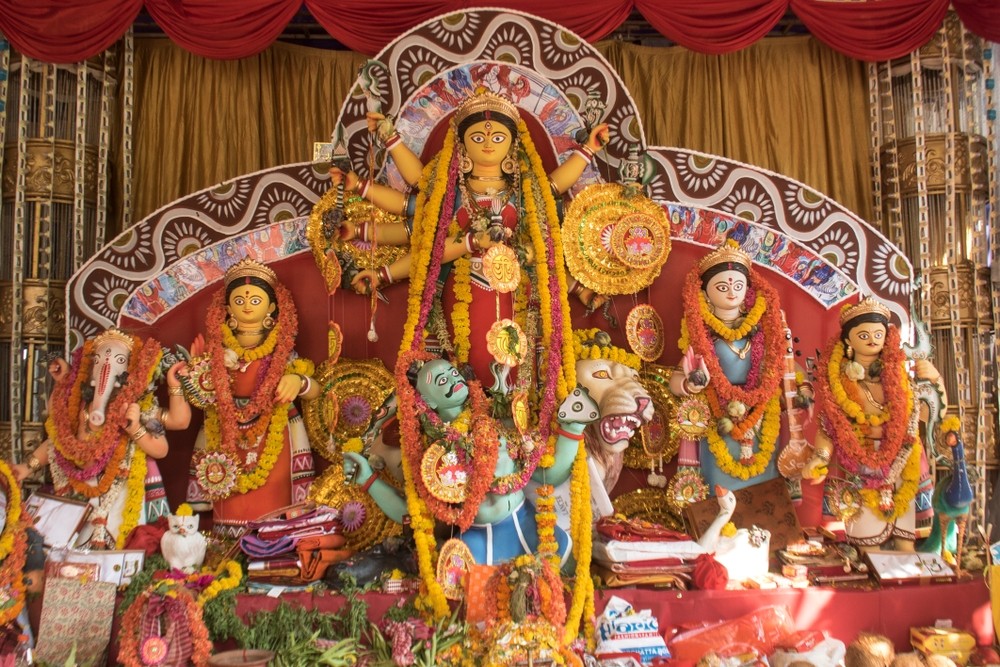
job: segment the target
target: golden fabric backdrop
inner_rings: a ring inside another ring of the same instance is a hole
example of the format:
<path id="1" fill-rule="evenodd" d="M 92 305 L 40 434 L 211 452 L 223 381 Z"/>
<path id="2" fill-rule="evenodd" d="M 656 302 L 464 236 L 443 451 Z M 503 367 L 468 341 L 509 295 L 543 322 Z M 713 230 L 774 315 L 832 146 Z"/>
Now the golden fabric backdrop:
<path id="1" fill-rule="evenodd" d="M 864 63 L 846 57 L 808 36 L 765 39 L 737 53 L 718 56 L 695 53 L 680 47 L 643 47 L 620 42 L 604 42 L 597 46 L 619 73 L 634 98 L 649 145 L 674 146 L 712 153 L 762 167 L 795 178 L 842 203 L 864 219 L 872 220 L 872 194 L 867 70 Z"/>
<path id="2" fill-rule="evenodd" d="M 871 183 L 867 73 L 864 64 L 841 55 L 809 37 L 767 39 L 737 53 L 720 56 L 698 54 L 679 47 L 644 47 L 608 41 L 596 46 L 620 73 L 634 98 L 650 145 L 678 146 L 717 154 L 784 173 L 838 200 L 865 219 L 871 219 Z M 328 139 L 343 100 L 365 58 L 354 52 L 322 50 L 276 43 L 255 57 L 232 61 L 209 60 L 188 53 L 167 40 L 136 39 L 134 142 L 135 154 L 133 221 L 182 196 L 252 171 L 311 159 L 313 141 Z"/>
<path id="3" fill-rule="evenodd" d="M 137 39 L 135 48 L 134 181 L 133 221 L 137 221 L 160 207 L 184 195 L 257 170 L 311 159 L 313 141 L 328 141 L 342 103 L 366 58 L 354 52 L 332 51 L 276 43 L 255 57 L 229 61 L 209 60 L 185 51 L 167 40 Z"/>

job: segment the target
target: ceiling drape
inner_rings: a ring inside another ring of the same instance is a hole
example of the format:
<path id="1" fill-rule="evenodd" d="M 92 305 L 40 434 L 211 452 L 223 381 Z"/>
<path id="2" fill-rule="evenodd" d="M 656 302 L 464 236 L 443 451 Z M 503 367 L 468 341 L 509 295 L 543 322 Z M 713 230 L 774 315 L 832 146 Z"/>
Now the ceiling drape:
<path id="1" fill-rule="evenodd" d="M 461 0 L 297 0 L 34 0 L 0 0 L 0 31 L 18 51 L 39 60 L 58 63 L 76 62 L 100 53 L 116 41 L 135 20 L 143 6 L 173 42 L 196 55 L 216 59 L 238 59 L 258 54 L 275 40 L 304 4 L 330 35 L 354 51 L 373 56 L 399 34 L 438 15 L 480 5 Z M 902 56 L 924 45 L 939 28 L 950 4 L 970 31 L 990 41 L 1000 42 L 1000 9 L 996 0 L 870 0 L 866 2 L 833 2 L 829 0 L 574 0 L 505 0 L 489 6 L 529 12 L 564 26 L 591 43 L 603 38 L 620 26 L 635 8 L 664 36 L 696 52 L 719 54 L 741 50 L 768 34 L 789 8 L 817 38 L 841 53 L 863 60 L 886 60 Z"/>

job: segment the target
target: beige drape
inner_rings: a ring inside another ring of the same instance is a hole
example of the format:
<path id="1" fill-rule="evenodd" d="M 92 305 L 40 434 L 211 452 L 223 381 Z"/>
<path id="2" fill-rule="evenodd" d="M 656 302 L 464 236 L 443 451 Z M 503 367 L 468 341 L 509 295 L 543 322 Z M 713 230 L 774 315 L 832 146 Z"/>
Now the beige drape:
<path id="1" fill-rule="evenodd" d="M 607 42 L 597 46 L 620 73 L 636 102 L 649 145 L 684 147 L 722 155 L 791 176 L 826 194 L 870 220 L 871 207 L 867 78 L 864 65 L 840 55 L 807 36 L 764 40 L 738 53 L 721 56 L 701 55 L 678 47 L 662 48 Z M 179 197 L 254 170 L 311 159 L 312 142 L 327 139 L 364 56 L 351 52 L 319 50 L 277 43 L 255 57 L 236 61 L 212 61 L 191 55 L 166 40 L 136 40 L 134 221 Z"/>

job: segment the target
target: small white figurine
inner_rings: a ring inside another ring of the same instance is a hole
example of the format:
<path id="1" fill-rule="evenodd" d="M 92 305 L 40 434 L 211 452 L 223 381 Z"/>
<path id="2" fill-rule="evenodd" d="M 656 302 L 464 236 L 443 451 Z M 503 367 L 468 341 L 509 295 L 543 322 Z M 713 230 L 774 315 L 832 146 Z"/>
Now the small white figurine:
<path id="1" fill-rule="evenodd" d="M 161 537 L 161 550 L 169 565 L 188 574 L 192 573 L 200 568 L 205 558 L 207 542 L 205 537 L 198 530 L 200 517 L 194 514 L 190 506 L 185 502 L 177 509 L 176 514 L 168 515 L 169 530 Z"/>
<path id="2" fill-rule="evenodd" d="M 736 506 L 736 499 L 733 492 L 717 485 L 715 491 L 720 508 L 720 513 L 697 542 L 707 551 L 713 553 L 716 560 L 727 568 L 730 580 L 741 581 L 768 573 L 770 532 L 754 526 L 749 529 L 723 530 L 729 523 Z"/>

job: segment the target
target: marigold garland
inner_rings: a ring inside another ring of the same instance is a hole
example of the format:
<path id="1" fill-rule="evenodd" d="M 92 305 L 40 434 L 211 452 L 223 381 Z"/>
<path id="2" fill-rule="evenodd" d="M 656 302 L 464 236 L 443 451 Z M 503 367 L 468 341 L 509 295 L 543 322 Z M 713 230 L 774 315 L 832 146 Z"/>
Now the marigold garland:
<path id="1" fill-rule="evenodd" d="M 752 429 L 761 424 L 758 442 L 760 446 L 749 463 L 735 460 L 730 453 L 727 443 L 718 431 L 718 426 L 716 420 L 710 420 L 706 426 L 705 434 L 711 452 L 720 470 L 731 477 L 747 480 L 762 474 L 770 463 L 776 447 L 776 442 L 780 432 L 781 398 L 780 391 L 766 402 L 753 410 L 737 425 L 729 435 L 734 440 L 739 442 L 746 438 L 753 438 Z M 714 392 L 706 391 L 713 414 L 720 414 L 721 410 Z"/>
<path id="2" fill-rule="evenodd" d="M 592 608 L 594 589 L 590 573 L 592 542 L 592 510 L 590 500 L 590 482 L 587 461 L 587 447 L 580 446 L 574 461 L 571 479 L 571 534 L 573 541 L 573 549 L 576 560 L 575 580 L 572 595 L 572 603 L 567 615 L 563 638 L 564 644 L 568 644 L 579 635 L 585 609 Z M 592 626 L 588 619 L 584 626 Z"/>
<path id="3" fill-rule="evenodd" d="M 225 560 L 219 566 L 214 573 L 214 579 L 206 588 L 199 593 L 196 602 L 201 607 L 224 591 L 235 588 L 241 584 L 243 577 L 243 572 L 239 562 L 232 560 Z M 194 578 L 202 575 L 190 575 Z"/>
<path id="4" fill-rule="evenodd" d="M 225 290 L 217 291 L 209 308 L 206 323 L 209 334 L 206 344 L 215 394 L 215 403 L 206 407 L 205 422 L 206 448 L 202 455 L 218 451 L 224 452 L 237 467 L 234 490 L 219 489 L 220 496 L 212 496 L 209 489 L 204 490 L 214 499 L 225 497 L 234 491 L 243 494 L 260 487 L 265 483 L 284 446 L 285 431 L 289 420 L 289 405 L 274 401 L 274 395 L 281 378 L 287 374 L 313 375 L 314 366 L 308 359 L 294 358 L 293 348 L 297 331 L 297 315 L 291 293 L 281 283 L 274 285 L 275 301 L 281 305 L 277 322 L 260 345 L 249 349 L 241 347 L 226 322 L 225 305 Z M 243 406 L 239 408 L 233 395 L 230 374 L 224 363 L 226 349 L 235 352 L 244 363 L 258 362 L 267 363 L 266 371 Z M 249 449 L 240 443 L 250 444 Z"/>
<path id="5" fill-rule="evenodd" d="M 821 424 L 833 443 L 838 462 L 848 471 L 856 473 L 863 467 L 878 471 L 883 478 L 901 450 L 915 436 L 911 431 L 914 402 L 898 330 L 893 326 L 889 326 L 885 343 L 880 357 L 883 369 L 881 375 L 885 412 L 878 415 L 868 415 L 860 403 L 848 396 L 848 387 L 857 392 L 856 383 L 845 376 L 844 346 L 839 337 L 833 338 L 826 351 L 826 371 L 816 380 L 816 398 L 823 418 Z M 882 427 L 879 449 L 875 450 L 864 445 L 869 428 Z"/>
<path id="6" fill-rule="evenodd" d="M 6 522 L 0 538 L 0 551 L 2 562 L 0 566 L 0 591 L 12 601 L 10 605 L 0 610 L 0 628 L 15 621 L 25 604 L 25 592 L 23 572 L 27 551 L 27 529 L 30 524 L 30 520 L 23 511 L 21 493 L 10 466 L 4 461 L 0 459 L 0 471 L 7 495 Z"/>
<path id="7" fill-rule="evenodd" d="M 75 355 L 66 377 L 54 388 L 50 415 L 44 427 L 53 446 L 51 460 L 65 475 L 68 485 L 74 492 L 87 498 L 96 498 L 107 492 L 118 477 L 127 474 L 127 465 L 123 466 L 129 441 L 125 429 L 125 411 L 128 405 L 139 402 L 146 393 L 160 362 L 162 351 L 159 342 L 150 338 L 140 343 L 140 339 L 133 337 L 133 350 L 139 349 L 130 355 L 127 381 L 108 404 L 105 424 L 97 431 L 78 438 L 79 418 L 82 407 L 82 385 L 89 380 L 93 362 L 93 340 L 89 340 Z M 88 481 L 97 476 L 97 486 L 91 486 Z"/>
<path id="8" fill-rule="evenodd" d="M 156 581 L 130 605 L 122 619 L 119 643 L 118 662 L 127 667 L 148 667 L 148 663 L 142 657 L 142 643 L 149 637 L 144 637 L 144 619 L 152 597 L 162 598 L 164 606 L 163 614 L 178 617 L 183 614 L 187 624 L 193 651 L 189 661 L 196 667 L 203 667 L 207 665 L 212 651 L 212 646 L 200 607 L 192 596 L 178 587 L 176 582 L 168 580 Z M 169 628 L 165 634 L 170 634 Z"/>
<path id="9" fill-rule="evenodd" d="M 145 482 L 148 470 L 147 454 L 137 446 L 131 458 L 131 465 L 129 469 L 126 487 L 126 497 L 122 515 L 121 522 L 116 540 L 115 548 L 119 550 L 124 549 L 128 537 L 132 531 L 139 523 L 145 498 Z"/>
<path id="10" fill-rule="evenodd" d="M 892 523 L 907 512 L 917 493 L 920 478 L 921 458 L 923 449 L 919 442 L 914 441 L 912 449 L 900 477 L 901 484 L 898 489 L 893 489 L 893 505 L 891 511 L 885 511 L 880 507 L 881 501 L 880 489 L 862 488 L 860 492 L 863 504 L 869 508 L 876 516 L 887 523 Z"/>

